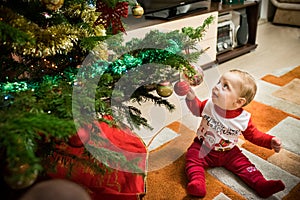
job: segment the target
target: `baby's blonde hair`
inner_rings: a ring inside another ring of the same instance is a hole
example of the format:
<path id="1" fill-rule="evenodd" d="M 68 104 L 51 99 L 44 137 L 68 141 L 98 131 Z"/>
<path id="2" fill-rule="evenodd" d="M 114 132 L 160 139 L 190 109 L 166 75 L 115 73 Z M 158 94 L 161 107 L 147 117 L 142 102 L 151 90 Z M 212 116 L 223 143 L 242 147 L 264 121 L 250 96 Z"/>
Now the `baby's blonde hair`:
<path id="1" fill-rule="evenodd" d="M 241 84 L 241 90 L 240 97 L 245 98 L 246 100 L 245 104 L 242 106 L 245 106 L 249 104 L 254 98 L 256 94 L 257 90 L 257 86 L 254 77 L 247 72 L 237 69 L 233 69 L 229 71 L 238 74 L 241 78 L 243 82 Z"/>

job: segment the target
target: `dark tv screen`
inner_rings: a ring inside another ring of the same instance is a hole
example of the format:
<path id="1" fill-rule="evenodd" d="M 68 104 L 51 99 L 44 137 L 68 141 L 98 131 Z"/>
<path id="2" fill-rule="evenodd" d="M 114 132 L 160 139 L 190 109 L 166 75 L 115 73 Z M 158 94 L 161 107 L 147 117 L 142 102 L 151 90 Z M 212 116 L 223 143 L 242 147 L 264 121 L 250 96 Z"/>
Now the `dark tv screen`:
<path id="1" fill-rule="evenodd" d="M 144 9 L 145 17 L 148 18 L 155 18 L 170 19 L 184 15 L 189 14 L 196 11 L 203 10 L 207 9 L 207 5 L 203 3 L 207 1 L 205 0 L 154 0 L 138 0 L 138 1 Z"/>

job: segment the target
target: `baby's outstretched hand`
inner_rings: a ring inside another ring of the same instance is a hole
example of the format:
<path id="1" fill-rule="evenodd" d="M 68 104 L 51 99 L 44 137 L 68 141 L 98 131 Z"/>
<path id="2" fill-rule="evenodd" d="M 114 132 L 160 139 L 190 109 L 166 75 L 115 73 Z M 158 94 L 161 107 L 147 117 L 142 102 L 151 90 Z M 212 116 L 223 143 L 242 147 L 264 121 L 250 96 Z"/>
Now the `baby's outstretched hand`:
<path id="1" fill-rule="evenodd" d="M 273 137 L 271 141 L 271 148 L 274 149 L 275 152 L 277 153 L 281 150 L 282 146 L 282 144 L 279 138 L 275 137 Z"/>

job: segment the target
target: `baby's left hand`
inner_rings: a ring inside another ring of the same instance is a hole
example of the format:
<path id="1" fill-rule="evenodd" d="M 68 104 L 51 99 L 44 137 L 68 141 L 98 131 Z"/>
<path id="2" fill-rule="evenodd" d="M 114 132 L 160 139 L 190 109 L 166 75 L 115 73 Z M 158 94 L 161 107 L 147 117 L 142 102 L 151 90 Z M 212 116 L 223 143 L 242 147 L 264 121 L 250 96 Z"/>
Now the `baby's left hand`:
<path id="1" fill-rule="evenodd" d="M 281 150 L 282 146 L 282 144 L 279 138 L 275 137 L 273 137 L 271 141 L 271 148 L 274 149 L 275 152 L 277 153 Z"/>

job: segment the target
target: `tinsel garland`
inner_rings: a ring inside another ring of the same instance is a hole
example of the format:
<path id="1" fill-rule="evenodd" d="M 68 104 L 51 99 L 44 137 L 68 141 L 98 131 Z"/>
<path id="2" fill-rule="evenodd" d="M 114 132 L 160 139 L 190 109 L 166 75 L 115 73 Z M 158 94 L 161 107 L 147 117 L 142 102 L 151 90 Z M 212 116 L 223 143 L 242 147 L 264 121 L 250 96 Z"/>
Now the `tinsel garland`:
<path id="1" fill-rule="evenodd" d="M 77 18 L 82 18 L 86 25 L 81 24 L 77 26 L 73 24 L 69 23 L 54 24 L 46 27 L 41 27 L 37 24 L 25 18 L 24 16 L 16 14 L 13 10 L 5 7 L 0 7 L 0 17 L 2 20 L 0 24 L 0 30 L 3 29 L 0 36 L 0 40 L 5 38 L 7 42 L 4 44 L 8 46 L 10 45 L 12 49 L 20 55 L 25 56 L 39 57 L 52 56 L 59 54 L 64 54 L 66 55 L 73 50 L 75 45 L 80 43 L 82 39 L 87 39 L 94 36 L 105 36 L 105 30 L 103 26 L 93 26 L 96 17 L 94 9 L 86 9 L 79 14 L 80 7 L 73 6 L 66 10 L 67 15 L 73 11 L 74 14 L 70 17 Z M 8 27 L 12 30 L 18 30 L 18 35 L 13 35 L 14 32 L 10 33 Z M 83 47 L 82 51 L 88 49 L 81 45 Z M 24 41 L 19 42 L 22 38 Z M 45 20 L 50 22 L 50 19 Z"/>
<path id="2" fill-rule="evenodd" d="M 131 69 L 148 63 L 159 63 L 164 64 L 170 57 L 175 55 L 172 52 L 160 49 L 147 49 L 149 50 L 140 51 L 135 58 L 133 55 L 127 54 L 123 55 L 123 57 L 112 62 L 104 61 L 106 60 L 101 60 L 97 61 L 98 65 L 91 69 L 91 68 L 87 69 L 90 71 L 89 76 L 83 78 L 92 78 L 100 75 L 100 76 L 104 73 L 109 73 L 119 75 L 121 75 L 127 72 Z M 31 90 L 38 87 L 38 83 L 34 82 L 18 81 L 12 82 L 0 83 L 0 89 L 2 93 L 6 94 L 18 92 L 22 91 Z M 64 75 L 57 75 L 52 77 L 48 76 L 44 77 L 43 81 L 51 81 L 53 86 L 58 84 L 56 82 L 62 79 L 66 79 L 71 84 L 76 83 L 77 69 L 68 69 L 68 71 L 61 74 Z M 176 55 L 179 62 L 183 62 L 185 64 L 189 64 L 186 60 L 182 58 L 180 60 L 180 56 Z M 173 58 L 172 62 L 177 59 Z M 84 74 L 85 76 L 88 74 Z"/>

